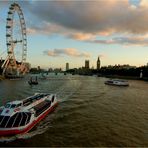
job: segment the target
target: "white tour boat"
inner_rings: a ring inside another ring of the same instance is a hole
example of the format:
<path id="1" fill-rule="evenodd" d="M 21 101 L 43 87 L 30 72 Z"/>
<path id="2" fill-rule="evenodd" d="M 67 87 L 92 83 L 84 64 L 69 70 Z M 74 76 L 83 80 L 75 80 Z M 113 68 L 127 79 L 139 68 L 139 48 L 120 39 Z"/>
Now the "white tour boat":
<path id="1" fill-rule="evenodd" d="M 4 107 L 3 105 L 0 109 L 0 136 L 14 135 L 19 134 L 25 133 L 32 129 L 37 123 L 41 120 L 50 112 L 57 106 L 57 99 L 55 94 L 40 93 L 36 93 L 36 94 L 21 101 L 16 101 L 8 102 Z"/>
<path id="2" fill-rule="evenodd" d="M 109 85 L 122 86 L 129 86 L 129 85 L 128 81 L 124 80 L 115 79 L 112 79 L 105 81 L 105 84 Z"/>

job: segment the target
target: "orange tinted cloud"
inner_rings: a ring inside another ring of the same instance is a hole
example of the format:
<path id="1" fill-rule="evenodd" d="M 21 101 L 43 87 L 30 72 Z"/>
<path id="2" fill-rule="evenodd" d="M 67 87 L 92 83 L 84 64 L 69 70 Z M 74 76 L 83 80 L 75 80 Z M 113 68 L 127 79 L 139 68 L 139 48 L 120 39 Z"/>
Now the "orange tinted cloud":
<path id="1" fill-rule="evenodd" d="M 39 21 L 38 25 L 35 23 L 30 26 L 30 30 L 27 32 L 34 33 L 39 33 L 49 35 L 55 34 L 64 36 L 64 37 L 82 41 L 87 41 L 92 43 L 113 44 L 117 44 L 115 43 L 121 44 L 125 43 L 139 45 L 137 44 L 145 45 L 148 40 L 144 39 L 140 42 L 139 38 L 135 39 L 131 35 L 137 36 L 140 34 L 144 34 L 148 33 L 148 4 L 147 0 L 141 0 L 136 6 L 129 2 L 129 0 L 101 0 L 99 1 L 35 1 L 29 9 L 31 10 L 31 13 L 38 17 Z M 109 36 L 120 33 L 120 39 L 115 38 L 103 40 L 97 40 L 95 39 L 101 36 Z M 131 37 L 127 38 L 124 34 L 127 34 Z"/>
<path id="2" fill-rule="evenodd" d="M 55 57 L 62 56 L 67 55 L 65 56 L 79 57 L 90 57 L 90 53 L 85 52 L 81 52 L 74 48 L 66 48 L 64 49 L 60 49 L 48 50 L 44 51 L 44 55 L 45 53 L 46 55 Z"/>

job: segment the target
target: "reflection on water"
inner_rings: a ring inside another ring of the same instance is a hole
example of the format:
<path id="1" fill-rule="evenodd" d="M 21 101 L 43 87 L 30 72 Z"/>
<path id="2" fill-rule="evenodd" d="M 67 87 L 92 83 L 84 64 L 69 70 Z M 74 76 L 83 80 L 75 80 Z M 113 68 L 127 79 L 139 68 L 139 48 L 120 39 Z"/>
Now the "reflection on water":
<path id="1" fill-rule="evenodd" d="M 27 82 L 28 78 L 21 80 L 12 80 L 14 81 L 6 80 L 0 82 L 0 102 L 1 106 L 3 103 L 11 100 L 22 99 L 31 95 L 37 92 L 41 92 L 56 93 L 59 100 L 59 104 L 55 111 L 49 115 L 36 126 L 33 130 L 26 134 L 10 137 L 5 137 L 0 138 L 0 145 L 5 146 L 75 146 L 148 146 L 148 90 L 148 82 L 129 80 L 130 87 L 123 87 L 109 86 L 104 84 L 105 78 L 98 77 L 63 75 L 49 75 L 49 78 L 46 80 L 39 80 L 39 85 L 33 86 L 29 86 Z"/>

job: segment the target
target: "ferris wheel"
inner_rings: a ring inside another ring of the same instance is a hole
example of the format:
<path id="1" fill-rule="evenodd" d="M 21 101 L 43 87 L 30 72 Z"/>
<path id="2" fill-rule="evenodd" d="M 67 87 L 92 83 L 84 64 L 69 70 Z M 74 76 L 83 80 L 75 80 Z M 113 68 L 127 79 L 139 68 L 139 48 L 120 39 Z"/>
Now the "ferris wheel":
<path id="1" fill-rule="evenodd" d="M 16 72 L 23 73 L 24 69 L 24 65 L 26 61 L 27 51 L 27 41 L 26 30 L 26 26 L 22 10 L 20 6 L 16 3 L 14 3 L 10 5 L 7 18 L 6 21 L 7 21 L 6 26 L 6 39 L 7 53 L 8 55 L 5 61 L 2 66 L 3 66 L 3 73 L 9 73 L 16 74 Z M 18 44 L 19 44 L 19 51 L 21 54 L 19 58 L 19 61 L 16 57 L 15 49 Z M 16 16 L 15 17 L 16 13 L 18 18 L 17 21 L 18 22 L 15 22 Z M 13 28 L 15 28 L 20 28 L 17 30 Z"/>

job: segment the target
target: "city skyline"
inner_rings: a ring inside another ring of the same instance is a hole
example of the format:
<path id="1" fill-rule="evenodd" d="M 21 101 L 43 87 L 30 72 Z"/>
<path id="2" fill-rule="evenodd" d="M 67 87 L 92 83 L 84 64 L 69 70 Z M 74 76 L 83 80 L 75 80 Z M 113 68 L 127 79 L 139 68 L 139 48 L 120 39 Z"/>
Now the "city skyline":
<path id="1" fill-rule="evenodd" d="M 28 49 L 27 54 L 27 62 L 31 63 L 32 67 L 36 67 L 39 66 L 43 68 L 60 68 L 65 69 L 65 63 L 69 63 L 71 68 L 75 68 L 82 67 L 87 58 L 90 62 L 90 67 L 96 67 L 96 62 L 99 55 L 101 62 L 101 66 L 120 64 L 129 64 L 135 66 L 139 66 L 146 65 L 148 57 L 148 12 L 148 0 L 126 0 L 122 1 L 114 0 L 106 0 L 104 1 L 56 1 L 17 1 L 21 7 L 24 14 L 27 30 Z M 6 22 L 7 14 L 10 5 L 14 1 L 0 1 L 0 25 L 1 23 L 0 32 L 0 56 L 5 59 L 7 53 L 2 54 L 6 49 Z"/>

